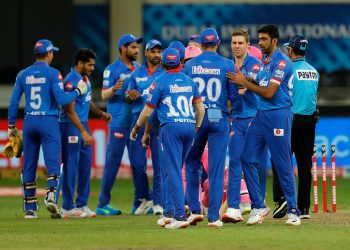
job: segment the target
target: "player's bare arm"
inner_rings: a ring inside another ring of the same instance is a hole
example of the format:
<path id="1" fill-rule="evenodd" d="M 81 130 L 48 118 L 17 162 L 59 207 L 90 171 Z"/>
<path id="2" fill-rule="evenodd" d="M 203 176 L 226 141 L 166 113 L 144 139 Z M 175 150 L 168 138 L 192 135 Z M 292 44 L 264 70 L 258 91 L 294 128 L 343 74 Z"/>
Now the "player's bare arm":
<path id="1" fill-rule="evenodd" d="M 251 82 L 240 72 L 235 73 L 231 72 L 230 72 L 225 76 L 233 82 L 252 91 L 253 92 L 267 99 L 272 99 L 274 96 L 279 87 L 279 84 L 272 82 L 269 83 L 268 87 L 261 87 Z"/>
<path id="2" fill-rule="evenodd" d="M 82 124 L 74 108 L 75 106 L 75 101 L 72 101 L 72 102 L 66 105 L 65 106 L 66 113 L 68 117 L 72 122 L 77 129 L 78 129 L 81 134 L 82 139 L 85 145 L 87 146 L 92 145 L 93 140 L 92 136 L 88 133 Z"/>
<path id="3" fill-rule="evenodd" d="M 143 147 L 148 148 L 150 144 L 150 132 L 152 125 L 148 123 L 147 123 L 145 127 L 144 133 L 142 139 L 141 138 L 141 142 L 143 146 Z"/>
<path id="4" fill-rule="evenodd" d="M 151 106 L 146 105 L 142 111 L 130 135 L 130 139 L 132 140 L 136 140 L 137 134 L 139 130 L 147 121 L 153 112 L 154 108 L 150 107 Z"/>
<path id="5" fill-rule="evenodd" d="M 203 103 L 201 99 L 196 100 L 198 101 L 193 102 L 193 105 L 196 111 L 195 114 L 196 123 L 195 125 L 197 131 L 203 120 L 205 112 Z"/>
<path id="6" fill-rule="evenodd" d="M 115 94 L 115 92 L 121 89 L 124 81 L 126 79 L 119 79 L 113 86 L 107 89 L 102 90 L 101 96 L 102 98 L 102 100 L 106 101 L 113 97 Z"/>
<path id="7" fill-rule="evenodd" d="M 90 107 L 89 111 L 93 114 L 101 119 L 102 119 L 108 122 L 112 120 L 112 116 L 109 113 L 105 112 L 99 108 L 92 102 L 90 103 Z"/>

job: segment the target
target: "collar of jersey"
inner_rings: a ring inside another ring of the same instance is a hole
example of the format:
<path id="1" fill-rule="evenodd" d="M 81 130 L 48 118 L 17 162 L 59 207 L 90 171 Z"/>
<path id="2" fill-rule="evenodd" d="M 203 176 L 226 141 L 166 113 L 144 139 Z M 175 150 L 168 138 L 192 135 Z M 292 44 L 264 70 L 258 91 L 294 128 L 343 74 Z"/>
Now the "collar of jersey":
<path id="1" fill-rule="evenodd" d="M 281 50 L 279 47 L 272 55 L 267 62 L 266 60 L 265 62 L 266 56 L 265 56 L 263 60 L 263 64 L 268 64 L 275 60 L 275 59 L 280 52 L 281 54 Z"/>
<path id="2" fill-rule="evenodd" d="M 299 57 L 301 58 L 297 58 L 292 61 L 294 62 L 301 61 L 305 61 L 305 57 Z"/>
<path id="3" fill-rule="evenodd" d="M 36 61 L 35 60 L 34 65 L 44 65 L 49 66 L 49 64 L 45 62 L 41 61 Z"/>

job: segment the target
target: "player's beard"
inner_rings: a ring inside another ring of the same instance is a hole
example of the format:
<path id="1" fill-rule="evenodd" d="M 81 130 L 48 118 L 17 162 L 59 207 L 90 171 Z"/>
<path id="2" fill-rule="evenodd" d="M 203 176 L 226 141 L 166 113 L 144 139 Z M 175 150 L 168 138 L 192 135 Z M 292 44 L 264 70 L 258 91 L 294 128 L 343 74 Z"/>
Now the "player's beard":
<path id="1" fill-rule="evenodd" d="M 138 53 L 134 53 L 133 55 L 128 53 L 126 53 L 127 58 L 131 61 L 136 61 L 137 59 Z"/>
<path id="2" fill-rule="evenodd" d="M 153 58 L 148 62 L 154 66 L 159 65 L 161 60 L 159 57 L 155 57 Z"/>

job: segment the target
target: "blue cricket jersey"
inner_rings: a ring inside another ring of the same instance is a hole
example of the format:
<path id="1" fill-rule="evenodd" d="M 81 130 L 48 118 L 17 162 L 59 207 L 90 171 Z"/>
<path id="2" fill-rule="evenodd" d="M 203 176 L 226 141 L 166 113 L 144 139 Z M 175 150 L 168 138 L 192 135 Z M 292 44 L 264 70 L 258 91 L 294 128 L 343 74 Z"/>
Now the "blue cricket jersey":
<path id="1" fill-rule="evenodd" d="M 63 82 L 65 91 L 71 91 L 77 86 L 79 81 L 84 81 L 87 86 L 87 93 L 86 93 L 75 98 L 75 104 L 74 109 L 81 122 L 87 122 L 89 113 L 91 98 L 92 100 L 91 93 L 91 85 L 89 79 L 85 75 L 84 79 L 83 76 L 73 68 L 72 68 L 70 73 L 66 76 Z M 71 122 L 65 111 L 64 107 L 60 107 L 60 112 L 59 121 L 62 122 Z"/>
<path id="2" fill-rule="evenodd" d="M 215 52 L 204 51 L 202 54 L 188 61 L 185 65 L 186 74 L 191 77 L 194 82 L 198 84 L 199 93 L 202 97 L 203 102 L 205 109 L 219 109 L 228 116 L 229 114 L 227 103 L 228 98 L 230 90 L 234 88 L 237 93 L 237 86 L 229 81 L 226 76 L 227 72 L 234 72 L 234 62 L 230 60 L 219 55 Z"/>
<path id="3" fill-rule="evenodd" d="M 242 100 L 242 107 L 240 111 L 238 106 L 238 108 L 234 107 L 234 103 L 232 103 L 232 116 L 235 118 L 246 118 L 255 116 L 258 107 L 258 103 L 259 101 L 258 96 L 248 89 L 244 94 L 245 95 L 240 96 Z M 253 79 L 254 81 L 259 82 L 259 75 L 262 64 L 259 60 L 248 54 L 247 54 L 240 69 L 239 69 L 244 75 Z"/>
<path id="4" fill-rule="evenodd" d="M 280 49 L 277 49 L 270 58 L 264 57 L 262 69 L 259 76 L 259 86 L 267 88 L 271 81 L 280 85 L 278 89 L 272 99 L 266 99 L 263 97 L 259 96 L 260 101 L 259 104 L 259 110 L 270 110 L 284 108 L 292 106 L 291 87 L 292 83 L 293 68 L 291 60 L 284 54 L 282 53 Z"/>
<path id="5" fill-rule="evenodd" d="M 192 103 L 200 97 L 197 85 L 191 78 L 177 70 L 170 70 L 160 75 L 151 85 L 146 105 L 147 105 L 153 108 L 157 108 L 157 113 L 159 121 L 163 124 L 180 122 L 181 123 L 195 123 L 195 116 Z"/>
<path id="6" fill-rule="evenodd" d="M 113 97 L 107 101 L 107 112 L 111 114 L 113 118 L 108 124 L 109 127 L 117 127 L 128 128 L 131 126 L 132 118 L 132 106 L 125 101 L 125 93 L 128 87 L 128 80 L 132 72 L 136 69 L 140 67 L 139 63 L 133 62 L 134 68 L 129 68 L 119 59 L 108 66 L 105 70 L 103 74 L 103 90 L 111 87 L 116 84 L 119 79 L 126 79 L 123 83 L 122 89 L 116 91 Z"/>
<path id="7" fill-rule="evenodd" d="M 154 80 L 160 75 L 164 72 L 163 68 L 160 66 L 157 67 L 155 72 L 150 72 L 147 67 L 147 65 L 144 65 L 133 72 L 130 77 L 128 91 L 136 89 L 140 94 L 139 98 L 137 99 L 133 102 L 133 106 L 132 113 L 136 115 L 141 113 L 148 97 L 149 92 L 149 88 Z"/>
<path id="8" fill-rule="evenodd" d="M 25 95 L 25 115 L 52 116 L 58 116 L 58 105 L 65 105 L 69 103 L 79 95 L 78 91 L 73 91 L 70 93 L 65 92 L 62 81 L 62 77 L 59 71 L 51 67 L 45 62 L 37 61 L 31 66 L 21 71 L 17 76 L 8 111 L 8 120 L 9 124 L 14 125 L 17 119 L 18 107 L 23 91 Z"/>
<path id="9" fill-rule="evenodd" d="M 293 99 L 293 110 L 294 114 L 308 115 L 312 115 L 316 110 L 316 102 L 319 80 L 319 73 L 311 65 L 306 62 L 305 58 L 298 58 L 293 61 L 293 89 L 292 93 Z"/>

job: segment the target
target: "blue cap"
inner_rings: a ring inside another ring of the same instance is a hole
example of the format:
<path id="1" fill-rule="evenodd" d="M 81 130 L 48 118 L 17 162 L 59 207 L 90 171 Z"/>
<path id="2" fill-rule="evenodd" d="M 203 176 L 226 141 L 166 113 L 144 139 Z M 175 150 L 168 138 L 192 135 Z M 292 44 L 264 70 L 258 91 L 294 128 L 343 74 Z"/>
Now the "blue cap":
<path id="1" fill-rule="evenodd" d="M 149 41 L 146 46 L 146 50 L 152 49 L 156 47 L 157 46 L 161 48 L 162 50 L 163 48 L 163 47 L 160 41 L 153 39 Z"/>
<path id="2" fill-rule="evenodd" d="M 299 34 L 300 35 L 295 35 L 291 38 L 289 42 L 284 44 L 284 46 L 285 46 L 296 49 L 303 51 L 306 51 L 308 45 L 308 41 L 307 40 L 304 36 Z"/>
<path id="3" fill-rule="evenodd" d="M 137 42 L 138 44 L 143 42 L 143 38 L 137 38 L 131 34 L 126 34 L 124 35 L 119 38 L 118 45 L 118 49 L 119 49 L 124 45 L 127 43 L 130 43 Z"/>
<path id="4" fill-rule="evenodd" d="M 217 31 L 213 28 L 208 28 L 204 30 L 203 31 L 200 36 L 201 36 L 201 43 L 206 46 L 215 46 L 220 40 Z"/>
<path id="5" fill-rule="evenodd" d="M 162 61 L 164 65 L 171 65 L 175 66 L 180 64 L 180 58 L 179 54 L 175 49 L 171 48 L 167 48 L 163 51 L 162 56 Z"/>
<path id="6" fill-rule="evenodd" d="M 201 36 L 197 34 L 193 35 L 189 38 L 190 43 L 191 42 L 195 42 L 200 44 L 201 42 Z"/>
<path id="7" fill-rule="evenodd" d="M 172 48 L 176 50 L 178 53 L 180 57 L 180 60 L 183 60 L 185 56 L 185 47 L 181 42 L 177 41 L 172 41 L 174 42 L 171 42 L 169 46 L 168 47 L 168 48 Z"/>
<path id="8" fill-rule="evenodd" d="M 34 47 L 34 54 L 43 54 L 47 53 L 51 51 L 59 51 L 59 49 L 58 48 L 53 46 L 52 42 L 46 39 L 42 39 L 38 41 L 37 41 Z"/>

